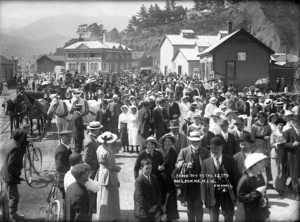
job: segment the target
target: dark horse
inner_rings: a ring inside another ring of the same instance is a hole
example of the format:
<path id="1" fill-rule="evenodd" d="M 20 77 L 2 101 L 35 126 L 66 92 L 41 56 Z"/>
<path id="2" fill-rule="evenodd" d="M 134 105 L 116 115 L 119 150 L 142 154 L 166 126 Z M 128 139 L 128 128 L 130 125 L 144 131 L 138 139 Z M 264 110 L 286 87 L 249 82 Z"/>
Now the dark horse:
<path id="1" fill-rule="evenodd" d="M 48 102 L 42 97 L 45 95 L 37 92 L 27 91 L 23 94 L 24 101 L 28 104 L 29 104 L 29 108 L 27 110 L 27 116 L 30 121 L 31 134 L 33 134 L 33 119 L 37 119 L 37 125 L 39 133 L 39 135 L 41 135 L 40 124 L 39 120 L 41 120 L 41 124 L 43 129 L 43 132 L 46 132 L 46 124 L 49 119 L 47 113 L 47 112 L 49 108 L 49 102 Z M 49 124 L 50 126 L 50 122 L 48 122 Z"/>
<path id="2" fill-rule="evenodd" d="M 5 102 L 1 105 L 4 107 L 5 111 L 5 115 L 9 115 L 10 116 L 10 120 L 11 132 L 10 137 L 12 136 L 12 132 L 14 128 L 18 130 L 23 123 L 23 120 L 26 115 L 27 107 L 27 105 L 23 102 L 17 104 L 19 105 L 16 105 L 16 102 L 10 99 L 6 100 L 5 98 Z"/>

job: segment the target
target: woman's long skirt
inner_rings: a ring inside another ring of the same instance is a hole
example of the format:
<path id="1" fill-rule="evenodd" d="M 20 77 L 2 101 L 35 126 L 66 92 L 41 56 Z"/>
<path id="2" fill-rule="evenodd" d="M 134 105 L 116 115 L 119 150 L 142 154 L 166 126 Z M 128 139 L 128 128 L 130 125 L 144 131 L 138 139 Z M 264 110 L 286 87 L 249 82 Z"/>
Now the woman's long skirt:
<path id="1" fill-rule="evenodd" d="M 128 134 L 127 130 L 128 131 L 127 127 L 127 123 L 121 123 L 120 130 L 120 136 L 121 144 L 124 145 L 128 145 Z"/>

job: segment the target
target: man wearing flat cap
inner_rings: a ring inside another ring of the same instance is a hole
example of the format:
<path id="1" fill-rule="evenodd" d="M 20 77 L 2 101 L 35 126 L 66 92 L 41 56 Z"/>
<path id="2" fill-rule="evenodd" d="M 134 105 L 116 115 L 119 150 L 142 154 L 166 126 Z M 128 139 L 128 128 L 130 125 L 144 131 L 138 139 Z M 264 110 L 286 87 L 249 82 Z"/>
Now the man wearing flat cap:
<path id="1" fill-rule="evenodd" d="M 75 111 L 72 118 L 73 128 L 73 132 L 75 147 L 75 152 L 80 153 L 81 153 L 82 149 L 83 149 L 84 131 L 85 129 L 86 131 L 86 125 L 84 125 L 82 116 L 81 112 L 82 106 L 81 104 L 76 104 L 75 107 Z"/>
<path id="2" fill-rule="evenodd" d="M 59 188 L 62 194 L 63 198 L 65 197 L 64 184 L 63 186 L 64 177 L 65 173 L 70 169 L 69 157 L 72 153 L 72 152 L 69 146 L 71 139 L 72 131 L 66 130 L 64 130 L 59 133 L 60 139 L 60 143 L 56 150 L 54 155 L 56 170 L 58 172 Z"/>
<path id="3" fill-rule="evenodd" d="M 15 130 L 13 133 L 13 138 L 8 142 L 3 150 L 5 151 L 2 168 L 0 172 L 0 175 L 5 183 L 6 187 L 5 187 L 8 192 L 9 196 L 9 212 L 11 221 L 18 221 L 25 218 L 21 216 L 17 213 L 18 208 L 19 198 L 18 184 L 20 184 L 23 179 L 20 177 L 23 166 L 22 160 L 26 150 L 25 150 L 23 145 L 26 134 L 21 130 Z"/>
<path id="4" fill-rule="evenodd" d="M 85 184 L 88 180 L 90 172 L 90 166 L 86 164 L 77 164 L 72 168 L 71 173 L 77 181 L 69 185 L 69 186 L 66 191 L 65 206 L 65 217 L 66 221 L 72 221 L 76 222 L 87 221 L 91 221 L 90 214 L 89 216 L 90 204 L 89 195 L 87 190 L 85 186 Z"/>

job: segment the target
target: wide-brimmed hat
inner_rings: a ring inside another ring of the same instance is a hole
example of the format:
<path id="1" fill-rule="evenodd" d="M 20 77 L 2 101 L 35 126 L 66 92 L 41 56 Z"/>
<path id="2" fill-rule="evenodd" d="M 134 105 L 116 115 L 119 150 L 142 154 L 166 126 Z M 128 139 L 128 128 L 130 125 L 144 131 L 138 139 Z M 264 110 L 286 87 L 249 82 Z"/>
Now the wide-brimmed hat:
<path id="1" fill-rule="evenodd" d="M 209 124 L 210 120 L 208 117 L 203 117 L 202 119 L 201 117 L 200 123 L 203 124 Z"/>
<path id="2" fill-rule="evenodd" d="M 117 139 L 117 135 L 112 133 L 108 131 L 107 131 L 103 133 L 97 138 L 100 143 L 112 143 L 116 141 Z"/>
<path id="3" fill-rule="evenodd" d="M 190 141 L 200 141 L 201 139 L 201 133 L 198 131 L 193 131 L 191 133 L 190 131 L 190 135 L 186 138 Z"/>
<path id="4" fill-rule="evenodd" d="M 284 106 L 284 102 L 280 101 L 278 102 L 277 103 L 276 101 L 275 106 Z"/>
<path id="5" fill-rule="evenodd" d="M 257 114 L 257 117 L 267 117 L 267 114 L 264 112 L 263 111 L 259 111 Z"/>
<path id="6" fill-rule="evenodd" d="M 136 109 L 137 111 L 137 107 L 135 105 L 131 105 L 130 107 L 131 111 L 132 109 Z"/>
<path id="7" fill-rule="evenodd" d="M 219 107 L 220 110 L 221 108 L 221 110 L 225 108 L 226 110 L 227 106 L 223 104 L 222 103 Z"/>
<path id="8" fill-rule="evenodd" d="M 176 138 L 176 137 L 168 133 L 169 134 L 166 134 L 159 139 L 159 143 L 160 143 L 162 147 L 166 138 L 172 139 L 171 140 L 173 145 L 174 144 L 175 144 L 177 139 Z"/>
<path id="9" fill-rule="evenodd" d="M 286 121 L 284 119 L 280 118 L 279 118 L 275 121 L 275 125 L 277 125 L 281 123 L 284 125 L 286 124 Z"/>
<path id="10" fill-rule="evenodd" d="M 59 136 L 68 135 L 73 134 L 73 131 L 69 130 L 64 130 L 60 132 L 59 131 Z"/>
<path id="11" fill-rule="evenodd" d="M 119 99 L 119 96 L 116 94 L 115 93 L 112 97 L 112 99 Z"/>
<path id="12" fill-rule="evenodd" d="M 123 108 L 126 108 L 128 111 L 128 106 L 126 105 L 122 105 L 120 109 L 121 109 L 122 112 Z"/>
<path id="13" fill-rule="evenodd" d="M 237 119 L 236 117 L 236 122 L 233 124 L 236 125 L 240 124 L 244 125 L 244 119 L 240 117 L 238 117 Z"/>
<path id="14" fill-rule="evenodd" d="M 214 109 L 214 110 L 211 116 L 216 116 L 220 117 L 222 115 L 223 111 L 221 109 L 218 108 Z"/>
<path id="15" fill-rule="evenodd" d="M 157 141 L 155 137 L 151 136 L 147 138 L 144 143 L 145 143 L 145 147 L 147 143 L 147 142 L 151 142 L 151 143 L 155 144 L 156 148 L 159 147 L 160 147 L 160 145 Z"/>
<path id="16" fill-rule="evenodd" d="M 240 137 L 240 138 L 236 140 L 241 142 L 242 141 L 247 141 L 253 143 L 253 140 L 251 138 L 251 134 L 249 133 L 243 133 Z"/>
<path id="17" fill-rule="evenodd" d="M 194 116 L 194 119 L 197 118 L 201 119 L 202 118 L 200 113 L 196 113 Z"/>
<path id="18" fill-rule="evenodd" d="M 216 137 L 212 137 L 210 140 L 210 145 L 209 143 L 208 147 L 212 147 L 221 146 L 223 145 L 221 138 L 218 136 L 214 136 Z"/>
<path id="19" fill-rule="evenodd" d="M 228 109 L 224 112 L 225 116 L 226 116 L 231 113 L 237 112 L 231 109 Z"/>
<path id="20" fill-rule="evenodd" d="M 218 101 L 219 100 L 215 97 L 213 97 L 209 99 L 209 102 L 212 103 L 217 103 Z"/>
<path id="21" fill-rule="evenodd" d="M 178 119 L 173 119 L 175 120 L 170 120 L 169 124 L 170 123 L 169 129 L 179 128 L 179 123 Z"/>
<path id="22" fill-rule="evenodd" d="M 271 105 L 273 102 L 273 100 L 271 99 L 267 99 L 264 101 L 264 105 L 267 106 Z"/>
<path id="23" fill-rule="evenodd" d="M 257 163 L 263 160 L 268 158 L 267 156 L 261 153 L 254 153 L 250 154 L 250 155 L 246 157 L 244 165 L 245 165 L 245 169 L 247 170 L 248 169 Z"/>
<path id="24" fill-rule="evenodd" d="M 89 123 L 89 126 L 87 126 L 87 129 L 92 130 L 100 129 L 103 128 L 103 127 L 99 121 L 93 121 Z"/>
<path id="25" fill-rule="evenodd" d="M 188 95 L 184 95 L 182 98 L 182 100 L 186 98 L 190 98 L 189 97 Z"/>

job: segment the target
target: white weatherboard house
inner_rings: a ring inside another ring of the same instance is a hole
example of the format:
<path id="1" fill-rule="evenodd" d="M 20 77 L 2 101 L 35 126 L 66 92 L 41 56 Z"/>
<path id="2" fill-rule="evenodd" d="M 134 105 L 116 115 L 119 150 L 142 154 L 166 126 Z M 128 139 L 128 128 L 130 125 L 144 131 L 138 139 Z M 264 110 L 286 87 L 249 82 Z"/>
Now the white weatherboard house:
<path id="1" fill-rule="evenodd" d="M 111 72 L 120 69 L 124 70 L 131 69 L 132 65 L 132 50 L 126 46 L 119 43 L 113 43 L 102 41 L 80 41 L 64 48 L 66 52 L 66 70 L 77 71 L 81 74 L 92 73 L 100 71 L 106 71 Z"/>
<path id="2" fill-rule="evenodd" d="M 170 72 L 174 72 L 178 73 L 181 69 L 181 74 L 185 74 L 185 71 L 188 75 L 192 75 L 195 71 L 197 73 L 198 68 L 200 68 L 199 57 L 198 60 L 198 67 L 194 67 L 194 65 L 188 65 L 185 63 L 194 63 L 195 59 L 193 55 L 195 54 L 195 50 L 198 50 L 198 53 L 200 53 L 223 37 L 227 35 L 227 31 L 220 31 L 216 36 L 200 35 L 195 35 L 194 30 L 181 30 L 180 35 L 166 35 L 163 40 L 160 46 L 160 70 L 164 75 Z M 191 51 L 184 50 L 179 53 L 179 49 L 190 49 Z M 190 53 L 192 55 L 186 55 Z M 185 67 L 191 67 L 189 68 L 183 68 Z M 180 58 L 175 58 L 178 56 Z"/>

